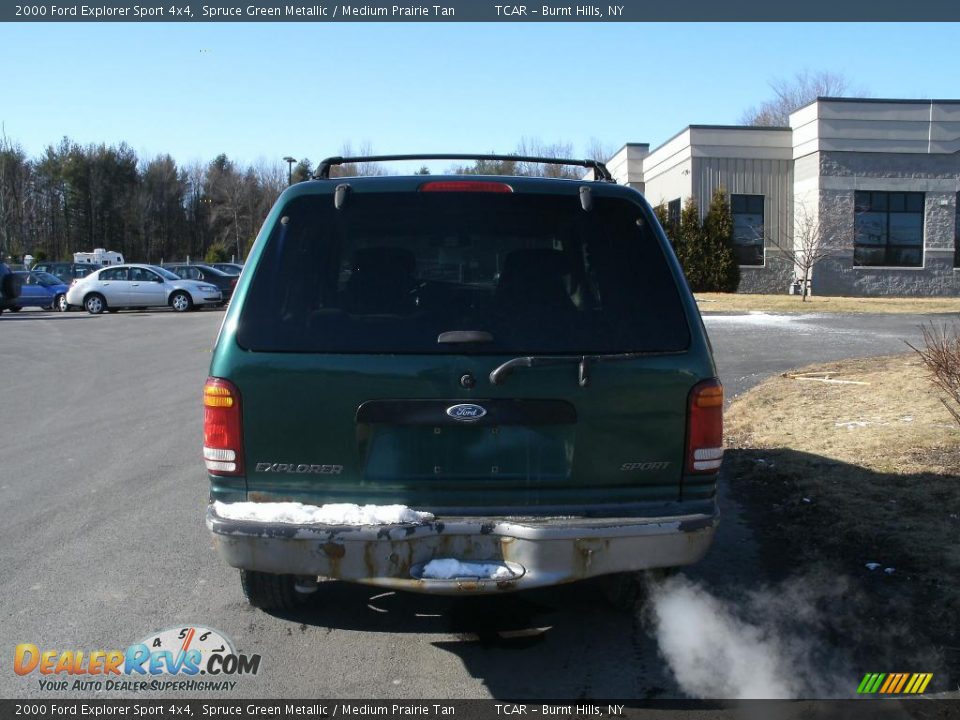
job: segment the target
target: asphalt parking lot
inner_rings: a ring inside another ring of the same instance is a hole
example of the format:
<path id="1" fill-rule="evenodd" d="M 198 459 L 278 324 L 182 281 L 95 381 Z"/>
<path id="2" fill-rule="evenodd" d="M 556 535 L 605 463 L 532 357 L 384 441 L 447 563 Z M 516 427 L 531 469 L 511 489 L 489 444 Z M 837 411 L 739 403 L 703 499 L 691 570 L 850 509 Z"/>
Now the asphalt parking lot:
<path id="1" fill-rule="evenodd" d="M 311 606 L 294 616 L 273 616 L 246 606 L 236 574 L 215 556 L 202 518 L 208 493 L 201 460 L 201 390 L 222 312 L 128 312 L 100 316 L 29 311 L 0 317 L 0 367 L 5 371 L 0 403 L 0 607 L 0 647 L 9 655 L 16 644 L 29 642 L 48 649 L 121 649 L 161 629 L 202 623 L 231 636 L 240 650 L 263 656 L 259 675 L 242 679 L 229 697 L 414 698 L 662 698 L 678 694 L 653 641 L 636 618 L 603 607 L 592 588 L 571 587 L 489 599 L 438 598 L 399 594 L 338 583 L 323 584 Z M 705 318 L 728 395 L 738 394 L 769 374 L 821 360 L 902 352 L 905 340 L 916 341 L 924 318 L 915 316 L 819 316 L 719 315 Z M 737 508 L 722 489 L 723 520 L 717 541 L 705 561 L 686 573 L 723 595 L 758 583 L 757 540 L 739 519 Z M 18 677 L 6 666 L 0 675 L 2 697 L 52 696 L 40 690 L 36 677 Z"/>

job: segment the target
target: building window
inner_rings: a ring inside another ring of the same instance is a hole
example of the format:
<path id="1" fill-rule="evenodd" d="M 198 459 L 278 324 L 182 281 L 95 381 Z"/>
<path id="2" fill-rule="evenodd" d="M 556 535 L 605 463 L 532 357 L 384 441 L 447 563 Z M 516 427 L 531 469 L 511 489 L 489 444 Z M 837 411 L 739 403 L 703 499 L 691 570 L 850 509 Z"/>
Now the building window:
<path id="1" fill-rule="evenodd" d="M 878 192 L 856 191 L 855 196 L 855 227 L 854 266 L 921 267 L 923 260 L 924 193 L 916 192 Z"/>
<path id="2" fill-rule="evenodd" d="M 738 263 L 742 266 L 762 266 L 764 262 L 764 195 L 731 194 L 730 200 L 734 232 L 734 248 Z"/>
<path id="3" fill-rule="evenodd" d="M 667 211 L 667 217 L 670 228 L 675 229 L 679 227 L 681 214 L 681 199 L 677 198 L 668 202 Z"/>
<path id="4" fill-rule="evenodd" d="M 958 192 L 955 201 L 955 227 L 954 234 L 955 250 L 954 267 L 960 267 L 960 192 Z"/>

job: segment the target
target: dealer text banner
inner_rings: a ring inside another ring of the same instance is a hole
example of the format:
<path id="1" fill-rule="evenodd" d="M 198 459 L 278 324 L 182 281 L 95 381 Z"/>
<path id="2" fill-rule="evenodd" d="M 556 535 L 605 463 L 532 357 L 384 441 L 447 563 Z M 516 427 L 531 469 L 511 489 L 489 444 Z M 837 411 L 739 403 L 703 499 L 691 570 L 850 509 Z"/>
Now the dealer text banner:
<path id="1" fill-rule="evenodd" d="M 388 22 L 575 22 L 738 21 L 960 21 L 960 3 L 949 0 L 922 0 L 908 4 L 898 0 L 807 0 L 802 3 L 772 3 L 767 0 L 733 0 L 721 3 L 714 0 L 688 0 L 683 3 L 657 3 L 650 0 L 615 0 L 616 4 L 556 2 L 505 5 L 502 0 L 445 0 L 440 4 L 412 2 L 400 3 L 364 2 L 331 3 L 303 2 L 190 2 L 146 3 L 134 0 L 117 0 L 99 3 L 78 3 L 68 1 L 0 4 L 0 21 L 9 22 Z"/>
<path id="2" fill-rule="evenodd" d="M 862 700 L 802 701 L 749 700 L 736 702 L 687 700 L 647 701 L 580 701 L 568 700 L 545 701 L 473 700 L 397 700 L 393 701 L 339 700 L 148 700 L 32 700 L 28 702 L 0 700 L 0 718 L 28 717 L 32 720 L 48 720 L 54 718 L 191 718 L 196 720 L 266 718 L 277 720 L 380 718 L 404 718 L 476 720 L 537 720 L 543 716 L 563 720 L 635 720 L 677 716 L 692 712 L 698 717 L 729 719 L 776 718 L 783 720 L 800 720 L 804 718 L 843 718 L 847 720 L 874 720 L 878 717 L 955 717 L 950 701 L 936 700 L 922 703 L 927 713 L 915 715 L 897 701 Z"/>

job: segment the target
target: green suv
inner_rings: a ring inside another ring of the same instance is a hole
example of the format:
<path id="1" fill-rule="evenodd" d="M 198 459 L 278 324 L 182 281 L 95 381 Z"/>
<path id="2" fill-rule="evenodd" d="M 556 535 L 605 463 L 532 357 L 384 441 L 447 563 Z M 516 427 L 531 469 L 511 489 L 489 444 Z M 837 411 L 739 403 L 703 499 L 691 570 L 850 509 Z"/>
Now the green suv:
<path id="1" fill-rule="evenodd" d="M 314 179 L 288 187 L 270 212 L 251 252 L 219 334 L 204 392 L 204 457 L 211 486 L 207 522 L 222 558 L 239 570 L 249 602 L 263 608 L 291 608 L 325 577 L 425 593 L 493 593 L 694 563 L 707 552 L 719 518 L 714 493 L 722 455 L 723 395 L 698 309 L 665 234 L 640 192 L 616 184 L 600 162 L 510 157 L 506 160 L 575 164 L 592 170 L 596 180 L 480 175 L 330 177 L 330 168 L 362 159 L 329 158 Z M 504 159 L 500 156 L 425 155 L 364 158 L 373 161 L 424 159 Z"/>

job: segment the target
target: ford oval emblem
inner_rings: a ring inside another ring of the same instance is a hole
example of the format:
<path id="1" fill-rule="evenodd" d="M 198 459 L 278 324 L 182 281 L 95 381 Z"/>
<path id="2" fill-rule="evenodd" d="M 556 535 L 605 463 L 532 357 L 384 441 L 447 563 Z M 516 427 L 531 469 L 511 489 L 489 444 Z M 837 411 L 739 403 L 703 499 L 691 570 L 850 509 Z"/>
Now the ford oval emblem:
<path id="1" fill-rule="evenodd" d="M 446 409 L 446 414 L 456 420 L 466 422 L 476 421 L 485 416 L 487 413 L 486 409 L 481 406 L 474 404 L 457 404 Z"/>

